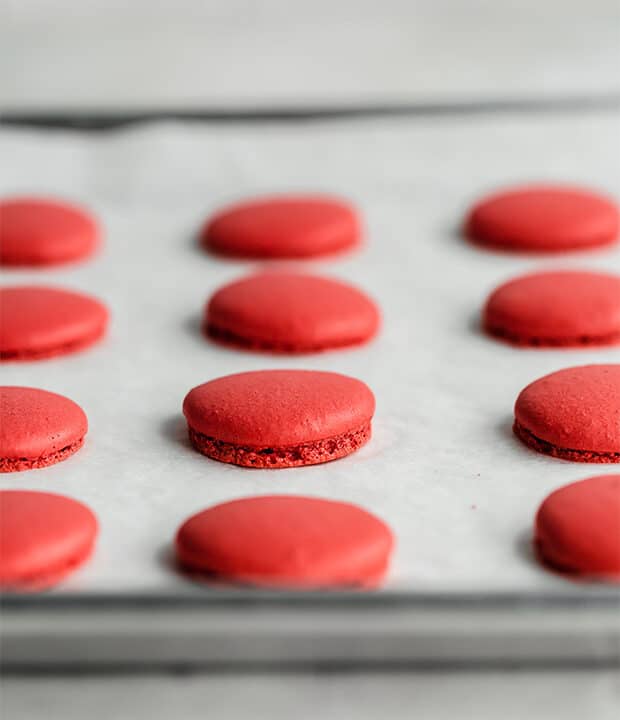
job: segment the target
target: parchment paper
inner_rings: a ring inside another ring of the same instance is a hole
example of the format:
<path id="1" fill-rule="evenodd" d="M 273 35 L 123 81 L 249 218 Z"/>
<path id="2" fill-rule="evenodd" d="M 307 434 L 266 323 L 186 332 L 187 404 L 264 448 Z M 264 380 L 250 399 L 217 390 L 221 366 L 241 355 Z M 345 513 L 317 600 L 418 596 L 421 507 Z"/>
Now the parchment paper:
<path id="1" fill-rule="evenodd" d="M 0 190 L 3 194 L 35 192 L 64 196 L 90 206 L 105 226 L 104 250 L 92 261 L 45 272 L 3 272 L 3 284 L 42 283 L 89 291 L 104 300 L 113 312 L 109 337 L 95 348 L 74 356 L 33 363 L 2 365 L 2 383 L 36 386 L 65 394 L 85 407 L 91 426 L 85 447 L 69 460 L 50 468 L 0 476 L 2 488 L 31 488 L 65 493 L 88 503 L 100 517 L 101 533 L 94 559 L 56 592 L 201 592 L 170 568 L 169 547 L 177 526 L 189 515 L 216 502 L 256 493 L 299 493 L 354 501 L 385 518 L 399 541 L 386 589 L 416 592 L 575 589 L 574 585 L 541 570 L 532 559 L 528 544 L 533 515 L 540 501 L 554 487 L 594 474 L 617 472 L 617 468 L 567 463 L 539 455 L 523 447 L 510 433 L 513 402 L 523 386 L 541 375 L 566 366 L 620 360 L 618 350 L 564 351 L 518 350 L 483 337 L 477 326 L 480 305 L 493 286 L 522 271 L 556 267 L 620 270 L 619 249 L 541 258 L 501 255 L 475 249 L 462 242 L 457 230 L 466 207 L 480 194 L 512 181 L 551 179 L 586 183 L 619 197 L 618 114 L 464 117 L 297 124 L 155 125 L 102 134 L 3 129 L 0 133 Z M 203 218 L 223 203 L 257 193 L 290 190 L 332 191 L 350 197 L 362 210 L 367 228 L 365 248 L 349 256 L 303 265 L 357 284 L 378 300 L 385 319 L 380 337 L 366 348 L 317 355 L 286 357 L 224 350 L 202 338 L 197 325 L 205 300 L 218 286 L 249 271 L 255 264 L 214 259 L 196 248 L 195 234 Z M 376 393 L 377 411 L 371 444 L 347 459 L 321 466 L 277 471 L 246 470 L 210 461 L 189 448 L 181 413 L 182 398 L 191 387 L 222 374 L 269 367 L 320 368 L 351 374 L 365 380 Z"/>

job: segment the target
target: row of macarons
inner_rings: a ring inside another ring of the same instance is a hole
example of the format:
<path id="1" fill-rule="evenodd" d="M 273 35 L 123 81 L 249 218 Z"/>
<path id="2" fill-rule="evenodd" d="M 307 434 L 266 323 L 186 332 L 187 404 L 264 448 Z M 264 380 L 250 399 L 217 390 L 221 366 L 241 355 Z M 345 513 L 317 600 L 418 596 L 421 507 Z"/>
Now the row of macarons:
<path id="1" fill-rule="evenodd" d="M 470 209 L 463 226 L 464 236 L 479 245 L 514 252 L 562 252 L 610 245 L 617 241 L 619 225 L 618 207 L 612 199 L 599 192 L 576 186 L 531 184 L 503 190 L 484 197 Z M 300 195 L 276 196 L 243 201 L 217 212 L 205 222 L 199 234 L 201 245 L 209 251 L 223 255 L 253 259 L 306 258 L 347 251 L 361 244 L 362 227 L 358 214 L 348 202 L 326 195 Z M 17 267 L 47 267 L 84 259 L 95 253 L 101 242 L 100 226 L 93 213 L 66 201 L 50 198 L 25 196 L 0 199 L 0 265 Z"/>
<path id="2" fill-rule="evenodd" d="M 535 273 L 510 281 L 497 289 L 486 302 L 483 327 L 492 335 L 518 345 L 542 347 L 593 347 L 620 343 L 620 277 L 602 273 L 565 271 Z M 569 461 L 605 463 L 620 463 L 620 364 L 609 364 L 567 368 L 548 375 L 526 387 L 516 400 L 513 432 L 527 445 L 536 451 Z M 565 574 L 620 582 L 620 475 L 605 475 L 571 483 L 551 493 L 540 507 L 535 519 L 534 547 L 540 560 L 547 566 Z M 528 213 L 511 220 L 509 212 L 523 210 L 523 197 L 520 205 L 513 197 L 491 207 L 482 204 L 471 213 L 468 226 L 469 236 L 482 241 L 500 235 L 509 241 L 509 249 L 514 249 L 515 229 L 520 237 L 551 237 L 561 241 L 536 248 L 542 251 L 585 249 L 613 243 L 618 239 L 618 210 L 611 202 L 596 196 L 575 193 L 541 198 L 548 210 L 530 201 Z"/>
<path id="3" fill-rule="evenodd" d="M 263 270 L 224 285 L 210 297 L 203 314 L 202 326 L 205 336 L 230 347 L 287 354 L 310 353 L 356 345 L 370 341 L 380 328 L 380 313 L 376 303 L 360 289 L 336 279 L 291 270 Z M 609 273 L 571 270 L 532 272 L 510 280 L 491 292 L 483 308 L 481 325 L 490 336 L 523 347 L 595 348 L 620 344 L 620 276 Z M 0 361 L 31 361 L 81 351 L 104 337 L 109 320 L 109 312 L 102 302 L 84 293 L 40 285 L 19 285 L 0 288 Z"/>
<path id="4" fill-rule="evenodd" d="M 370 388 L 360 380 L 337 373 L 313 370 L 262 370 L 229 375 L 211 380 L 189 391 L 182 404 L 190 439 L 195 449 L 209 458 L 244 467 L 278 468 L 311 465 L 332 461 L 353 453 L 369 440 L 376 400 Z M 609 464 L 620 462 L 620 364 L 596 364 L 566 368 L 537 379 L 520 392 L 514 407 L 514 432 L 521 441 L 540 453 L 570 461 Z M 5 386 L 0 388 L 0 472 L 13 472 L 42 468 L 66 459 L 82 447 L 88 428 L 86 413 L 67 397 L 36 388 Z"/>
<path id="5" fill-rule="evenodd" d="M 379 584 L 387 569 L 394 540 L 388 525 L 361 507 L 336 501 L 287 495 L 237 499 L 202 511 L 183 524 L 175 540 L 179 564 L 185 571 L 212 580 L 272 587 L 371 587 Z M 251 467 L 287 467 L 331 461 L 353 452 L 369 438 L 374 405 L 372 391 L 358 380 L 329 372 L 268 370 L 221 377 L 191 390 L 182 404 L 195 449 L 214 459 Z M 620 430 L 618 423 L 620 365 L 598 365 L 564 370 L 536 381 L 520 394 L 515 407 L 515 432 L 535 449 L 566 459 L 587 462 L 617 462 L 620 457 Z M 87 559 L 92 550 L 99 525 L 90 509 L 67 497 L 33 491 L 9 490 L 0 493 L 0 584 L 7 589 L 29 590 L 51 586 Z M 546 499 L 536 515 L 534 540 L 541 560 L 548 567 L 572 576 L 616 581 L 620 580 L 620 545 L 617 541 L 620 512 L 620 475 L 604 475 L 559 488 Z M 16 470 L 40 467 L 66 459 L 81 447 L 87 427 L 86 416 L 78 405 L 59 395 L 30 388 L 0 388 L 3 412 L 1 433 L 2 469 Z M 530 423 L 542 422 L 542 431 Z M 531 429 L 549 439 L 539 438 Z"/>
<path id="6" fill-rule="evenodd" d="M 173 539 L 177 568 L 194 581 L 233 586 L 246 586 L 293 590 L 374 588 L 380 585 L 387 571 L 395 542 L 391 530 L 381 519 L 352 503 L 295 495 L 265 495 L 240 498 L 207 508 L 184 520 Z M 31 490 L 0 490 L 0 589 L 18 592 L 40 591 L 59 585 L 89 560 L 95 549 L 99 528 L 97 517 L 87 505 L 64 495 Z M 537 557 L 546 569 L 572 580 L 620 581 L 620 544 L 618 538 L 620 475 L 593 476 L 561 487 L 548 495 L 536 511 L 532 538 Z"/>
<path id="7" fill-rule="evenodd" d="M 240 347 L 288 353 L 306 353 L 361 343 L 373 338 L 379 326 L 379 311 L 373 300 L 360 290 L 337 280 L 298 272 L 268 271 L 247 276 L 218 290 L 207 303 L 203 329 L 214 339 Z M 566 270 L 527 274 L 504 283 L 490 295 L 483 311 L 483 327 L 493 336 L 521 346 L 593 346 L 620 342 L 620 278 L 610 273 Z M 478 244 L 509 250 L 546 252 L 588 248 L 616 242 L 618 235 L 618 209 L 611 200 L 585 189 L 534 186 L 497 193 L 477 203 L 467 215 L 464 234 Z M 354 208 L 340 200 L 323 196 L 285 196 L 244 202 L 218 212 L 204 224 L 200 235 L 203 246 L 214 252 L 240 257 L 271 259 L 302 258 L 343 251 L 360 244 L 361 223 Z M 6 287 L 0 291 L 0 358 L 7 360 L 38 359 L 79 350 L 104 336 L 109 311 L 97 299 L 67 290 L 31 285 Z M 100 243 L 99 225 L 89 212 L 60 201 L 32 198 L 16 198 L 0 202 L 0 262 L 4 266 L 49 266 L 90 256 Z"/>

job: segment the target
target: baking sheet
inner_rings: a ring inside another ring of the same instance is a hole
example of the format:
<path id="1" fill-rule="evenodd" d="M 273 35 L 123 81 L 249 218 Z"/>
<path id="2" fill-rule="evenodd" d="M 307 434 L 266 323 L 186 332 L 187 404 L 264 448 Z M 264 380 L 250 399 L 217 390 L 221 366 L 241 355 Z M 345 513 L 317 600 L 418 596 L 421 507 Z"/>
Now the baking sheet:
<path id="1" fill-rule="evenodd" d="M 581 587 L 539 569 L 529 550 L 530 525 L 537 505 L 552 488 L 590 475 L 617 472 L 614 467 L 572 464 L 535 454 L 516 441 L 510 433 L 512 403 L 522 387 L 535 378 L 564 366 L 620 360 L 618 351 L 521 351 L 485 338 L 476 327 L 479 308 L 490 289 L 512 275 L 537 268 L 566 267 L 620 270 L 618 248 L 554 258 L 527 258 L 483 252 L 464 244 L 457 229 L 467 205 L 482 192 L 517 180 L 558 179 L 594 185 L 620 198 L 620 164 L 617 152 L 618 113 L 572 115 L 421 118 L 330 123 L 201 125 L 159 124 L 100 134 L 3 129 L 0 133 L 0 193 L 38 192 L 73 198 L 93 208 L 105 226 L 105 246 L 99 257 L 82 265 L 40 272 L 3 272 L 3 284 L 44 283 L 89 291 L 107 302 L 113 315 L 108 340 L 83 354 L 43 362 L 2 365 L 2 384 L 34 385 L 70 396 L 87 411 L 91 427 L 85 447 L 68 461 L 46 469 L 0 476 L 0 486 L 64 492 L 91 505 L 102 521 L 96 556 L 54 593 L 180 594 L 209 592 L 177 574 L 170 565 L 170 543 L 177 526 L 190 514 L 217 502 L 251 494 L 298 493 L 355 501 L 381 516 L 393 527 L 398 543 L 385 591 L 414 593 L 579 592 Z M 377 299 L 385 319 L 380 337 L 365 348 L 318 355 L 286 357 L 232 351 L 207 342 L 197 329 L 202 306 L 211 292 L 257 265 L 216 259 L 198 250 L 194 235 L 204 217 L 223 203 L 257 193 L 292 190 L 332 191 L 350 197 L 364 213 L 367 245 L 355 254 L 303 266 L 356 283 Z M 329 369 L 362 378 L 376 392 L 377 410 L 371 444 L 349 458 L 321 466 L 277 471 L 248 470 L 212 462 L 189 448 L 180 411 L 183 397 L 192 386 L 223 374 L 272 367 Z"/>

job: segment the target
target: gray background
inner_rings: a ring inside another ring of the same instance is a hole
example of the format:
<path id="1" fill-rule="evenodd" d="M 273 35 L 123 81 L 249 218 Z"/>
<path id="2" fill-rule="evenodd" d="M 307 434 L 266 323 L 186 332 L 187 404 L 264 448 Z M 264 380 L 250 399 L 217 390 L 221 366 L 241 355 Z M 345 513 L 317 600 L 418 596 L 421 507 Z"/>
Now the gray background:
<path id="1" fill-rule="evenodd" d="M 525 0 L 341 0 L 175 0 L 82 0 L 4 0 L 0 33 L 0 102 L 7 108 L 46 110 L 71 107 L 75 110 L 158 107 L 254 108 L 337 106 L 378 103 L 472 102 L 478 100 L 607 95 L 619 91 L 620 44 L 618 40 L 620 8 L 616 0 Z"/>

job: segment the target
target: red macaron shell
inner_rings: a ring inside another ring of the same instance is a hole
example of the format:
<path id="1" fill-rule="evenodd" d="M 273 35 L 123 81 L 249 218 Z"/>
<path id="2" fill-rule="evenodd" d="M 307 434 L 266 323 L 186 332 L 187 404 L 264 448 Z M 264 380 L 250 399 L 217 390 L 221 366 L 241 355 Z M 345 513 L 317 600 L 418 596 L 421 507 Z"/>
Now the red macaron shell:
<path id="1" fill-rule="evenodd" d="M 204 326 L 206 333 L 214 339 L 245 348 L 287 353 L 313 352 L 359 344 L 368 340 L 376 334 L 379 323 L 379 313 L 375 304 L 359 290 L 336 280 L 291 272 L 265 272 L 244 278 L 223 287 L 212 296 L 206 308 Z"/>
<path id="2" fill-rule="evenodd" d="M 555 490 L 544 500 L 537 513 L 535 523 L 535 542 L 539 556 L 543 562 L 560 571 L 585 578 L 596 578 L 620 582 L 620 475 L 604 475 L 575 482 Z"/>
<path id="3" fill-rule="evenodd" d="M 61 395 L 34 388 L 10 386 L 0 387 L 0 472 L 12 472 L 44 467 L 66 459 L 81 447 L 88 429 L 87 417 L 81 408 L 73 401 Z"/>
<path id="4" fill-rule="evenodd" d="M 61 289 L 35 286 L 21 286 L 0 288 L 0 360 L 34 360 L 72 353 L 93 344 L 104 335 L 108 320 L 108 312 L 104 305 L 96 299 L 81 293 Z"/>
<path id="5" fill-rule="evenodd" d="M 92 552 L 98 530 L 97 519 L 91 510 L 83 504 L 68 497 L 51 493 L 25 490 L 2 490 L 0 494 L 0 586 L 5 589 L 20 590 L 41 590 L 57 584 L 86 560 Z"/>
<path id="6" fill-rule="evenodd" d="M 33 197 L 8 198 L 0 202 L 0 264 L 15 266 L 48 266 L 83 259 L 91 255 L 99 245 L 99 230 L 95 219 L 87 212 L 67 202 Z"/>
<path id="7" fill-rule="evenodd" d="M 176 539 L 176 549 L 179 562 L 185 568 L 236 583 L 281 588 L 373 587 L 379 584 L 387 569 L 394 542 L 391 531 L 380 519 L 352 504 L 316 498 L 293 496 L 261 496 L 244 498 L 217 505 L 189 518 L 179 529 Z"/>
<path id="8" fill-rule="evenodd" d="M 563 459 L 581 462 L 620 463 L 620 364 L 606 364 L 575 367 L 564 369 L 545 376 L 528 385 L 518 396 L 515 406 L 515 432 L 522 441 L 537 451 Z"/>
<path id="9" fill-rule="evenodd" d="M 203 384 L 190 391 L 184 400 L 183 411 L 188 423 L 190 438 L 200 452 L 220 461 L 253 467 L 288 467 L 326 462 L 349 454 L 369 440 L 375 404 L 373 393 L 362 381 L 331 372 L 295 370 L 266 370 L 226 376 Z"/>
<path id="10" fill-rule="evenodd" d="M 521 276 L 502 285 L 493 292 L 486 303 L 483 315 L 483 326 L 489 334 L 517 345 L 534 346 L 587 346 L 612 344 L 620 342 L 620 277 L 604 273 L 568 271 L 544 272 Z"/>
<path id="11" fill-rule="evenodd" d="M 465 228 L 466 235 L 474 242 L 483 245 L 511 251 L 542 252 L 553 252 L 582 249 L 610 244 L 617 240 L 620 224 L 618 207 L 611 199 L 586 189 L 556 185 L 530 185 L 511 189 L 483 198 L 471 211 L 466 221 Z"/>
<path id="12" fill-rule="evenodd" d="M 291 258 L 312 257 L 339 252 L 353 247 L 359 243 L 361 232 L 359 219 L 353 207 L 344 201 L 326 196 L 300 195 L 263 198 L 242 202 L 220 211 L 206 223 L 201 232 L 201 241 L 204 247 L 219 254 L 250 258 Z"/>

